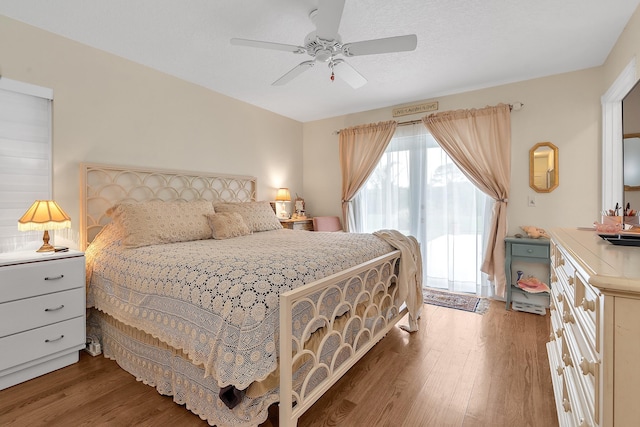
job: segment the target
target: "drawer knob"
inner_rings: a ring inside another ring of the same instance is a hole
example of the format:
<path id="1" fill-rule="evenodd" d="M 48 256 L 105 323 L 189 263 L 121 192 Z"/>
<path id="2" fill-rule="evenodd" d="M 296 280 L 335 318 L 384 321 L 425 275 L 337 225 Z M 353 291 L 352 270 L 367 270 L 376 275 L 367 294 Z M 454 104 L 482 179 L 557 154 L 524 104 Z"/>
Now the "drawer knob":
<path id="1" fill-rule="evenodd" d="M 565 261 L 561 256 L 558 261 L 558 265 L 562 266 L 563 265 L 565 264 Z"/>
<path id="2" fill-rule="evenodd" d="M 568 277 L 568 284 L 572 286 L 573 286 L 575 281 L 573 276 L 569 276 L 571 277 Z"/>
<path id="3" fill-rule="evenodd" d="M 558 375 L 562 375 L 564 370 L 564 367 L 560 365 L 556 368 L 556 371 Z"/>
<path id="4" fill-rule="evenodd" d="M 565 312 L 563 316 L 563 319 L 565 323 L 575 323 L 575 320 L 572 314 L 568 312 Z"/>
<path id="5" fill-rule="evenodd" d="M 556 335 L 558 338 L 562 337 L 563 333 L 563 329 L 561 328 L 556 331 Z"/>
<path id="6" fill-rule="evenodd" d="M 588 427 L 591 425 L 589 424 L 582 418 L 581 418 L 579 423 L 578 426 L 579 427 Z"/>
<path id="7" fill-rule="evenodd" d="M 581 304 L 582 308 L 586 311 L 595 311 L 595 301 L 589 300 L 588 300 L 585 298 L 583 298 L 581 302 Z"/>
<path id="8" fill-rule="evenodd" d="M 562 302 L 564 299 L 564 298 L 563 294 L 558 294 L 557 298 L 558 302 Z"/>
<path id="9" fill-rule="evenodd" d="M 573 366 L 573 364 L 570 356 L 568 355 L 570 354 L 565 353 L 562 358 L 563 362 L 564 362 L 565 366 Z"/>
<path id="10" fill-rule="evenodd" d="M 47 308 L 43 311 L 48 312 L 57 311 L 65 307 L 64 306 L 62 303 L 59 307 L 53 308 Z"/>
<path id="11" fill-rule="evenodd" d="M 64 335 L 61 335 L 60 337 L 53 339 L 47 339 L 46 338 L 45 343 L 55 342 L 60 340 L 64 338 Z"/>
<path id="12" fill-rule="evenodd" d="M 584 356 L 581 360 L 580 365 L 579 365 L 583 374 L 585 376 L 590 374 L 595 375 L 595 363 L 593 362 L 589 362 Z"/>
<path id="13" fill-rule="evenodd" d="M 64 276 L 62 273 L 61 275 L 53 277 L 45 277 L 44 280 L 49 281 L 58 280 L 63 278 Z"/>
<path id="14" fill-rule="evenodd" d="M 533 253 L 534 252 L 533 249 L 529 248 L 527 250 L 528 253 Z"/>
<path id="15" fill-rule="evenodd" d="M 571 406 L 569 400 L 566 398 L 564 398 L 562 404 L 563 408 L 565 412 L 569 412 L 571 410 Z"/>

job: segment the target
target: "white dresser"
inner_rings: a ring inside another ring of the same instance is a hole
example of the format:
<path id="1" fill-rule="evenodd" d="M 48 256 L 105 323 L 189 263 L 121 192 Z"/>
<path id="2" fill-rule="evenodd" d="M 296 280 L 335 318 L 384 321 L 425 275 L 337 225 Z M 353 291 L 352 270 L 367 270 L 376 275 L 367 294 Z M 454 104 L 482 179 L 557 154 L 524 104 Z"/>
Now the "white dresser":
<path id="1" fill-rule="evenodd" d="M 85 261 L 83 252 L 73 251 L 43 254 L 32 251 L 8 254 L 0 254 L 0 390 L 79 361 L 79 351 L 85 347 Z"/>
<path id="2" fill-rule="evenodd" d="M 640 247 L 615 246 L 601 239 L 595 232 L 572 229 L 551 229 L 551 255 L 552 277 L 550 312 L 552 329 L 547 347 L 560 426 L 640 426 Z"/>

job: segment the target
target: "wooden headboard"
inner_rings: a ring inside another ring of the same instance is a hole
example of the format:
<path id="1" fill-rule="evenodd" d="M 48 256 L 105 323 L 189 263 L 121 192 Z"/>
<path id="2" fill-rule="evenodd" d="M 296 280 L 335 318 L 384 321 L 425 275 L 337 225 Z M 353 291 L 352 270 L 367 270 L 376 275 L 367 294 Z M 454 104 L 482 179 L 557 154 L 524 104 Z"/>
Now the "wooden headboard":
<path id="1" fill-rule="evenodd" d="M 103 227 L 111 221 L 105 212 L 118 202 L 159 200 L 170 201 L 177 200 L 188 201 L 201 199 L 224 202 L 240 202 L 256 200 L 257 178 L 250 176 L 227 175 L 163 169 L 155 169 L 87 163 L 81 163 L 80 244 L 83 251 Z"/>

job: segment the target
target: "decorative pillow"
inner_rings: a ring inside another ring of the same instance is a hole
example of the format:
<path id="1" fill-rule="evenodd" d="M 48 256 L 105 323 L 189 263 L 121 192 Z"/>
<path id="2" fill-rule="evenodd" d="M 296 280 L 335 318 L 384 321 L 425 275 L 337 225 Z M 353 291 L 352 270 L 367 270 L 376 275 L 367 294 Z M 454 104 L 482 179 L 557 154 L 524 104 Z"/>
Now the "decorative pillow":
<path id="1" fill-rule="evenodd" d="M 107 213 L 121 229 L 123 234 L 123 243 L 125 247 L 133 248 L 158 244 L 207 239 L 211 238 L 211 232 L 206 215 L 215 213 L 210 201 L 200 200 L 188 202 L 172 201 L 168 202 L 155 200 L 138 203 L 120 203 L 111 208 Z"/>
<path id="2" fill-rule="evenodd" d="M 251 234 L 250 230 L 239 213 L 233 212 L 223 212 L 206 215 L 212 231 L 212 237 L 219 240 L 242 236 Z"/>
<path id="3" fill-rule="evenodd" d="M 274 230 L 283 228 L 281 224 L 268 201 L 259 201 L 255 202 L 221 203 L 213 205 L 216 213 L 227 212 L 235 212 L 241 215 L 245 223 L 251 232 L 256 232 Z"/>

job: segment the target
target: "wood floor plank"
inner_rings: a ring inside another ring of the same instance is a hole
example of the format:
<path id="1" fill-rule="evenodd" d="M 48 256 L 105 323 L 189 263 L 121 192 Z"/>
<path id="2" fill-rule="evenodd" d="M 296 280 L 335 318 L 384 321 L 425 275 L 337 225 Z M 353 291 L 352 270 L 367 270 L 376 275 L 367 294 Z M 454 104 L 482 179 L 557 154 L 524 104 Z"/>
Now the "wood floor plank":
<path id="1" fill-rule="evenodd" d="M 557 422 L 545 344 L 549 333 L 549 317 L 505 310 L 502 302 L 494 301 L 485 315 L 428 305 L 424 307 L 419 331 L 410 335 L 396 327 L 299 419 L 300 427 L 339 426 L 408 426 L 462 426 L 467 427 L 534 426 L 555 427 Z M 0 426 L 206 426 L 206 422 L 172 401 L 171 397 L 159 395 L 155 389 L 138 382 L 113 361 L 81 352 L 79 363 L 4 390 L 0 391 Z M 270 410 L 269 419 L 260 427 L 277 427 L 279 423 L 275 404 Z"/>

